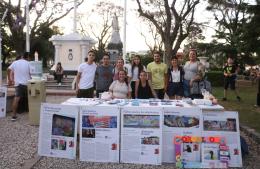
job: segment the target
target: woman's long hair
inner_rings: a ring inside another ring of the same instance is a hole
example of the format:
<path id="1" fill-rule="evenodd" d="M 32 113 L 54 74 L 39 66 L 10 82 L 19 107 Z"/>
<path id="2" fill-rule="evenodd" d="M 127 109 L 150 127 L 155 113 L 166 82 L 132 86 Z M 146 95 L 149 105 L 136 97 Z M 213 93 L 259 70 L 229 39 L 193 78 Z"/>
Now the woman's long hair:
<path id="1" fill-rule="evenodd" d="M 119 78 L 119 73 L 122 71 L 125 73 L 125 77 L 124 81 L 128 87 L 128 83 L 127 72 L 125 70 L 119 70 L 118 73 L 118 80 Z"/>
<path id="2" fill-rule="evenodd" d="M 133 74 L 134 68 L 137 67 L 138 67 L 138 78 L 139 76 L 141 71 L 143 71 L 144 67 L 141 61 L 141 59 L 140 55 L 135 55 L 134 59 L 136 56 L 140 61 L 140 62 L 137 66 L 133 60 L 132 67 L 132 71 L 131 69 L 132 72 L 132 76 Z"/>

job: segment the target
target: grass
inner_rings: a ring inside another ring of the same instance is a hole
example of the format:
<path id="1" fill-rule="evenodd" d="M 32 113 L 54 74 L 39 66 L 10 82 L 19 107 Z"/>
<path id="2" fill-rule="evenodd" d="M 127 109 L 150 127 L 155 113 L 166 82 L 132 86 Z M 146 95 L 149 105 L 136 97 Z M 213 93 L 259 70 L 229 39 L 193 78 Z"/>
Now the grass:
<path id="1" fill-rule="evenodd" d="M 256 103 L 257 86 L 256 84 L 252 86 L 239 86 L 238 90 L 239 92 L 239 96 L 243 99 L 239 102 L 238 102 L 234 93 L 230 90 L 228 90 L 227 101 L 221 101 L 221 100 L 223 96 L 223 87 L 214 87 L 213 90 L 213 95 L 219 100 L 219 104 L 225 107 L 226 110 L 234 111 L 238 111 L 239 113 L 240 124 L 243 124 L 250 127 L 254 129 L 258 132 L 260 133 L 260 108 L 254 107 Z"/>

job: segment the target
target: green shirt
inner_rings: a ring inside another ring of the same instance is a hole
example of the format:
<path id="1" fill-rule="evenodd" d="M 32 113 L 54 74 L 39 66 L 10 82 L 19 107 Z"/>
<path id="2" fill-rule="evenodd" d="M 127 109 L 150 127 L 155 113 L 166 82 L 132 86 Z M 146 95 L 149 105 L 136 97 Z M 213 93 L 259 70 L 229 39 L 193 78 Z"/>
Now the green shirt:
<path id="1" fill-rule="evenodd" d="M 147 68 L 147 72 L 150 73 L 151 73 L 152 79 L 152 83 L 153 89 L 164 89 L 165 85 L 164 87 L 165 83 L 164 85 L 165 79 L 165 74 L 167 74 L 167 65 L 163 63 L 158 64 L 154 62 L 152 62 L 148 64 Z"/>

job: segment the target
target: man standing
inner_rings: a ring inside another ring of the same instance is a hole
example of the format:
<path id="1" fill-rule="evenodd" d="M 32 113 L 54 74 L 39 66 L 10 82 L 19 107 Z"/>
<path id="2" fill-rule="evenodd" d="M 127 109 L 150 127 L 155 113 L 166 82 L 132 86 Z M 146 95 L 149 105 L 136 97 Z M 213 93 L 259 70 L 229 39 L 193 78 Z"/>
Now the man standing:
<path id="1" fill-rule="evenodd" d="M 148 76 L 150 81 L 151 81 L 153 89 L 154 89 L 159 99 L 164 99 L 164 95 L 167 88 L 167 65 L 161 62 L 160 58 L 161 56 L 160 52 L 154 52 L 153 57 L 154 55 L 154 62 L 149 63 L 147 67 Z"/>
<path id="2" fill-rule="evenodd" d="M 88 54 L 87 61 L 84 63 L 80 64 L 76 78 L 76 89 L 77 97 L 80 98 L 93 98 L 94 92 L 94 81 L 96 69 L 97 66 L 94 61 L 95 57 L 95 55 L 93 51 L 89 51 Z"/>
<path id="3" fill-rule="evenodd" d="M 12 117 L 12 121 L 15 121 L 17 118 L 17 110 L 18 104 L 21 98 L 27 98 L 27 86 L 28 80 L 30 80 L 31 79 L 29 62 L 27 61 L 29 57 L 29 53 L 27 52 L 25 52 L 23 57 L 15 61 L 8 67 L 7 71 L 8 81 L 8 85 L 14 85 L 15 87 L 15 97 L 13 101 L 12 109 L 13 113 Z"/>
<path id="4" fill-rule="evenodd" d="M 95 76 L 96 86 L 96 97 L 99 97 L 99 93 L 101 93 L 109 90 L 109 87 L 113 80 L 113 66 L 110 65 L 110 56 L 107 54 L 105 54 L 102 59 L 102 65 L 99 65 L 96 70 Z"/>
<path id="5" fill-rule="evenodd" d="M 238 93 L 235 87 L 236 80 L 236 76 L 239 69 L 238 66 L 235 65 L 233 59 L 230 57 L 228 57 L 227 64 L 224 68 L 224 96 L 222 100 L 225 101 L 227 100 L 227 90 L 230 85 L 230 89 L 234 91 L 236 95 L 237 100 L 240 101 L 241 99 L 238 95 Z"/>

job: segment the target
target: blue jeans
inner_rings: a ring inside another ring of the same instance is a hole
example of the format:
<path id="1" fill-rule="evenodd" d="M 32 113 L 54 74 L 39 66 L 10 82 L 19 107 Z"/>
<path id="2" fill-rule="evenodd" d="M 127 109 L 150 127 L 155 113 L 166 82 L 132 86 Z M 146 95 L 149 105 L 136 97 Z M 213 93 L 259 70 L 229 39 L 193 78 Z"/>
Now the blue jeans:
<path id="1" fill-rule="evenodd" d="M 184 78 L 183 82 L 184 96 L 185 97 L 189 97 L 190 95 L 190 80 L 185 80 Z"/>

